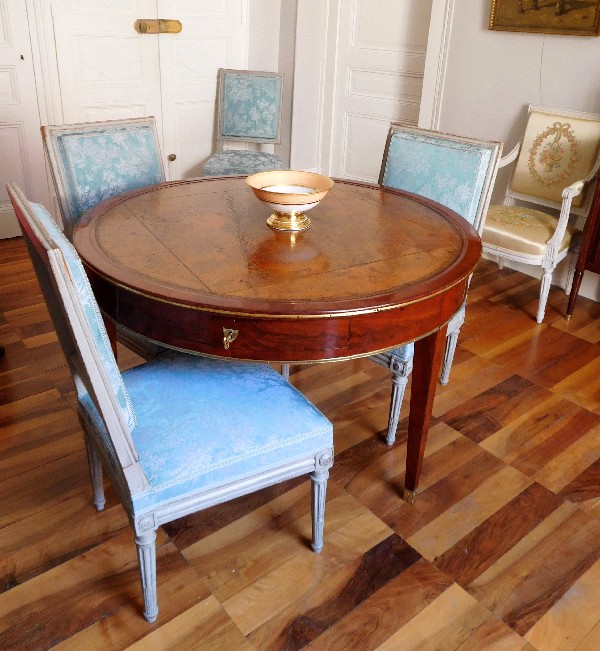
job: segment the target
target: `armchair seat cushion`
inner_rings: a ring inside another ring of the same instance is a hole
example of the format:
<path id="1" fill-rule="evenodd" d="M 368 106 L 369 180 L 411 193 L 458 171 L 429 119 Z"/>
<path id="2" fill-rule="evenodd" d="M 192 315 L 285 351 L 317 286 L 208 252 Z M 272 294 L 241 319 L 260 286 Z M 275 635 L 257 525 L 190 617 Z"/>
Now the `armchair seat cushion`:
<path id="1" fill-rule="evenodd" d="M 283 162 L 277 155 L 268 153 L 242 150 L 230 150 L 216 153 L 207 160 L 203 167 L 203 176 L 224 176 L 248 174 L 252 174 L 257 172 L 274 170 L 283 168 Z"/>
<path id="2" fill-rule="evenodd" d="M 295 458 L 301 459 L 333 446 L 332 424 L 300 393 L 268 365 L 212 360 L 168 351 L 151 362 L 124 372 L 123 378 L 136 413 L 137 423 L 132 435 L 141 465 L 150 484 L 149 491 L 133 496 L 133 509 L 138 513 L 156 505 L 194 493 L 229 484 L 288 463 Z M 88 395 L 83 402 L 88 418 L 106 440 L 105 427 Z"/>
<path id="3" fill-rule="evenodd" d="M 554 233 L 558 222 L 558 218 L 545 212 L 525 207 L 496 205 L 489 208 L 482 234 L 482 240 L 484 244 L 510 250 L 528 256 L 543 259 L 546 253 L 547 243 Z M 569 247 L 576 229 L 568 225 L 559 248 L 559 252 Z"/>

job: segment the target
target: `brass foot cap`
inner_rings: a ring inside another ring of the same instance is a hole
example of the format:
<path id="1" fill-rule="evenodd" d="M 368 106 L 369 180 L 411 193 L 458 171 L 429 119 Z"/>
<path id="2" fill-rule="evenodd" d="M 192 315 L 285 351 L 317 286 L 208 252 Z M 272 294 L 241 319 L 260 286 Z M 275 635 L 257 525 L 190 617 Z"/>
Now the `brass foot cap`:
<path id="1" fill-rule="evenodd" d="M 412 491 L 406 488 L 403 489 L 402 499 L 408 503 L 409 504 L 414 504 L 416 499 L 416 491 Z"/>

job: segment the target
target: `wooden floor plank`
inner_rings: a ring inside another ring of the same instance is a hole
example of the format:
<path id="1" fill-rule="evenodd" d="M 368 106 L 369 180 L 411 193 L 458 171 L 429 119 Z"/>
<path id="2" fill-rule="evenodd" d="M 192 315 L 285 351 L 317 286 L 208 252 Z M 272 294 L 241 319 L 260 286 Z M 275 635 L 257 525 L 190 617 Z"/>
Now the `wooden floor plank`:
<path id="1" fill-rule="evenodd" d="M 469 494 L 429 523 L 407 538 L 410 544 L 416 548 L 425 558 L 432 560 L 444 552 L 451 546 L 522 491 L 531 483 L 530 479 L 510 466 L 505 466 L 493 473 Z"/>
<path id="2" fill-rule="evenodd" d="M 435 565 L 450 576 L 463 587 L 467 587 L 481 574 L 490 567 L 561 505 L 563 501 L 553 493 L 536 484 L 532 484 L 441 555 L 435 559 Z"/>
<path id="3" fill-rule="evenodd" d="M 81 450 L 52 461 L 0 482 L 0 502 L 3 507 L 0 511 L 0 528 L 21 520 L 66 500 L 75 495 L 83 493 L 89 494 L 89 475 L 86 454 Z"/>
<path id="4" fill-rule="evenodd" d="M 374 649 L 391 637 L 446 589 L 451 583 L 449 578 L 437 570 L 427 561 L 420 559 L 359 604 L 347 615 L 331 626 L 305 648 L 313 650 L 348 649 L 367 651 Z"/>
<path id="5" fill-rule="evenodd" d="M 139 640 L 146 639 L 152 640 L 151 636 L 154 631 L 159 630 L 181 614 L 191 611 L 198 604 L 214 600 L 206 586 L 191 568 L 182 566 L 167 577 L 158 576 L 157 590 L 160 607 L 160 621 L 151 625 L 140 615 L 140 602 L 134 598 L 125 602 L 119 607 L 84 628 L 78 630 L 58 644 L 51 648 L 55 651 L 109 650 L 118 651 L 128 648 Z M 210 630 L 216 631 L 217 640 L 219 631 L 225 629 L 214 626 L 210 629 L 202 629 L 198 620 L 198 630 L 195 642 L 197 645 Z M 198 612 L 192 612 L 193 616 L 199 617 Z"/>
<path id="6" fill-rule="evenodd" d="M 551 392 L 536 386 L 520 376 L 512 376 L 483 391 L 458 407 L 444 414 L 441 419 L 449 425 L 474 441 L 480 443 L 506 425 L 513 421 L 521 415 L 527 413 L 534 407 L 552 398 Z"/>
<path id="7" fill-rule="evenodd" d="M 204 600 L 128 647 L 128 651 L 141 651 L 150 650 L 173 651 L 181 649 L 196 649 L 205 651 L 223 649 L 234 649 L 238 651 L 252 651 L 255 647 L 248 642 L 242 633 L 228 617 L 217 600 L 211 596 Z"/>
<path id="8" fill-rule="evenodd" d="M 306 548 L 283 563 L 278 559 L 249 585 L 243 582 L 239 590 L 228 589 L 231 596 L 223 595 L 221 598 L 227 611 L 241 629 L 248 633 L 278 612 L 287 605 L 303 598 L 328 576 L 335 574 L 341 566 L 348 565 L 393 532 L 370 513 L 351 520 L 347 525 L 328 535 L 328 547 L 319 555 Z"/>
<path id="9" fill-rule="evenodd" d="M 495 564 L 474 580 L 468 588 L 469 592 L 521 635 L 525 634 L 563 595 L 587 569 L 600 558 L 600 523 L 577 508 L 564 504 L 527 535 Z"/>
<path id="10" fill-rule="evenodd" d="M 291 603 L 287 610 L 282 609 L 280 617 L 275 621 L 271 621 L 250 635 L 249 639 L 260 649 L 301 649 L 318 638 L 326 631 L 398 576 L 419 561 L 420 557 L 414 550 L 393 533 L 334 575 L 328 581 L 325 576 L 304 599 L 303 612 L 299 617 Z"/>
<path id="11" fill-rule="evenodd" d="M 26 583 L 0 595 L 0 648 L 49 648 L 70 636 L 74 624 L 79 628 L 85 628 L 130 601 L 136 602 L 141 612 L 141 589 L 137 567 L 135 545 L 130 531 L 126 531 L 114 538 L 32 579 Z M 185 569 L 185 563 L 173 545 L 162 537 L 158 544 L 157 563 L 159 581 L 165 581 L 175 572 Z M 70 614 L 68 618 L 64 616 L 65 611 Z"/>
<path id="12" fill-rule="evenodd" d="M 377 647 L 377 651 L 395 651 L 399 649 L 407 650 L 414 649 L 434 651 L 438 649 L 444 649 L 448 651 L 459 648 L 464 641 L 492 616 L 490 612 L 458 586 L 454 585 L 449 588 L 385 642 Z"/>
<path id="13" fill-rule="evenodd" d="M 0 574 L 3 582 L 0 591 L 7 590 L 28 580 L 79 555 L 128 528 L 129 524 L 124 511 L 110 489 L 107 493 L 107 505 L 103 511 L 97 511 L 91 503 L 89 491 L 74 496 L 3 528 L 0 538 Z"/>
<path id="14" fill-rule="evenodd" d="M 600 612 L 598 608 L 600 601 L 600 562 L 598 561 L 591 566 L 539 620 L 524 636 L 533 646 L 550 651 L 571 651 L 578 648 L 600 622 Z"/>

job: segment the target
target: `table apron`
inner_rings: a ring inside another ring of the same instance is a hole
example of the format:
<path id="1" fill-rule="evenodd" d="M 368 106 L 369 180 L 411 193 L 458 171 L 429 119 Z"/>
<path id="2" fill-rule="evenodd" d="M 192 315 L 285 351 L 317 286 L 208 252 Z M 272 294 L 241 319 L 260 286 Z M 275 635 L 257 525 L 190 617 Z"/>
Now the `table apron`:
<path id="1" fill-rule="evenodd" d="M 466 295 L 467 283 L 466 279 L 445 290 L 416 302 L 395 308 L 372 312 L 347 313 L 340 316 L 294 316 L 268 317 L 221 313 L 158 300 L 118 286 L 88 270 L 95 295 L 104 314 L 128 329 L 168 346 L 219 357 L 249 360 L 303 362 L 339 359 L 363 356 L 391 348 L 424 336 L 445 324 L 461 306 Z M 225 348 L 224 329 L 238 331 L 235 339 Z"/>

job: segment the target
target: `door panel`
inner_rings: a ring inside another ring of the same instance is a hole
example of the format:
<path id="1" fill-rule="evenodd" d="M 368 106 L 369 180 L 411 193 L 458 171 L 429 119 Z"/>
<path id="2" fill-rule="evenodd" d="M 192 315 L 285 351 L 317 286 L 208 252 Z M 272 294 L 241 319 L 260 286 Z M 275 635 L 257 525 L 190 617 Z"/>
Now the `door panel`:
<path id="1" fill-rule="evenodd" d="M 217 2 L 190 0 L 159 0 L 160 16 L 180 20 L 183 26 L 182 32 L 176 35 L 162 34 L 159 41 L 164 123 L 163 127 L 165 154 L 175 154 L 176 159 L 169 162 L 171 179 L 201 176 L 203 161 L 215 151 L 215 114 L 218 71 L 219 67 L 232 68 L 245 68 L 247 45 L 246 29 L 247 21 L 241 0 L 224 0 Z"/>
<path id="2" fill-rule="evenodd" d="M 0 0 L 0 153 L 0 238 L 20 235 L 20 231 L 5 189 L 7 183 L 16 182 L 32 200 L 48 204 L 49 198 L 43 152 L 39 128 L 40 124 L 25 2 Z"/>
<path id="3" fill-rule="evenodd" d="M 160 125 L 161 120 L 160 75 L 158 56 L 158 35 L 136 33 L 133 22 L 141 18 L 150 19 L 157 18 L 156 0 L 54 0 L 52 4 L 53 27 L 57 53 L 64 122 L 71 123 L 154 115 Z"/>
<path id="4" fill-rule="evenodd" d="M 337 176 L 367 181 L 377 181 L 387 132 L 391 121 L 399 121 L 415 125 L 418 121 L 432 0 L 341 0 L 339 15 L 339 35 L 335 67 L 336 90 L 333 96 L 332 116 L 331 163 L 330 173 Z"/>
<path id="5" fill-rule="evenodd" d="M 187 0 L 53 0 L 54 29 L 65 123 L 155 115 L 167 178 L 174 179 L 200 176 L 202 163 L 214 150 L 214 133 L 217 72 L 219 67 L 244 67 L 246 62 L 246 3 L 241 0 L 204 1 Z M 133 27 L 136 19 L 179 19 L 183 30 L 177 34 L 138 34 Z M 175 161 L 168 161 L 169 155 L 175 155 Z"/>

